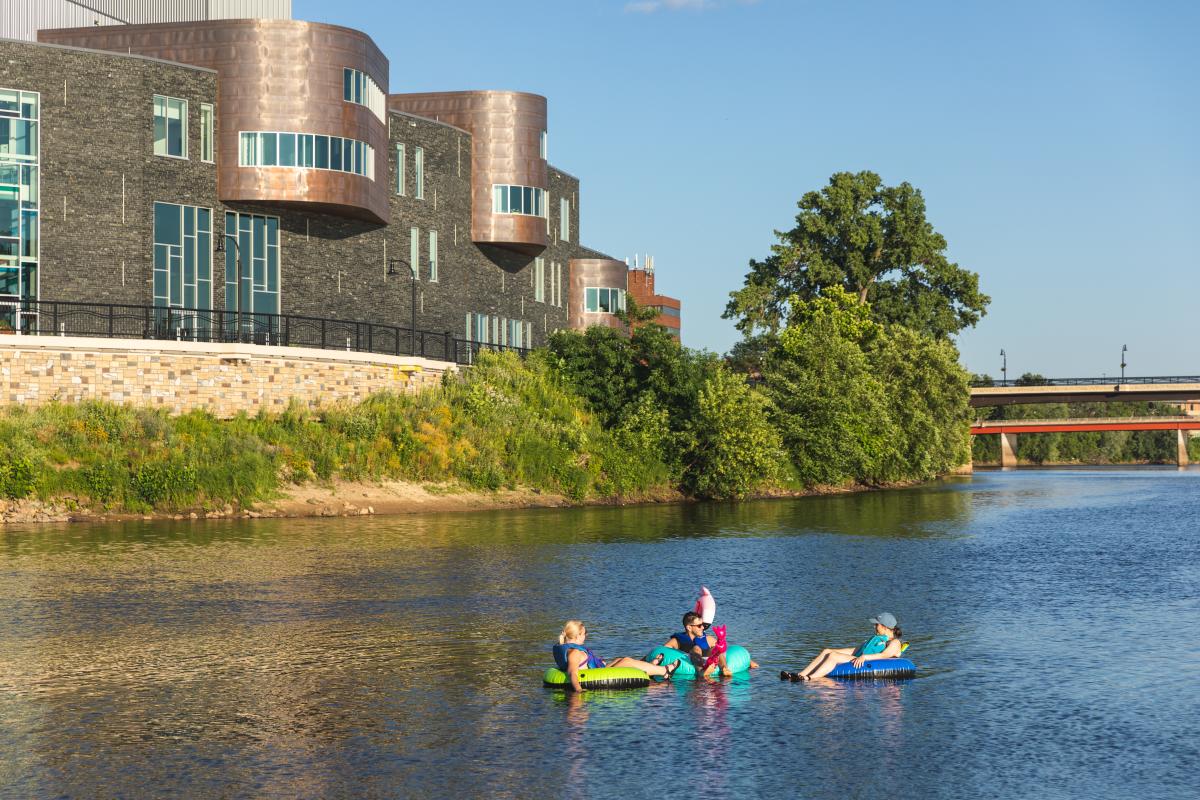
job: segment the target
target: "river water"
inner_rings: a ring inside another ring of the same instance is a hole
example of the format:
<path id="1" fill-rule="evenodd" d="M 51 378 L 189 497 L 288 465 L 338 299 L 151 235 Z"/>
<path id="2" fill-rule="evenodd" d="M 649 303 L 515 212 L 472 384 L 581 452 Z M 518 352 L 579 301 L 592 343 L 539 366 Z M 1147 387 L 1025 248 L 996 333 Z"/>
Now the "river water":
<path id="1" fill-rule="evenodd" d="M 1195 798 L 1200 757 L 1200 470 L 995 471 L 922 489 L 742 504 L 548 510 L 381 518 L 177 522 L 5 530 L 0 540 L 0 797 L 653 797 L 699 792 L 712 797 L 902 797 Z M 674 631 L 702 582 L 715 593 L 719 622 L 764 665 L 748 677 L 715 683 L 676 682 L 621 692 L 563 693 L 541 687 L 552 641 L 566 618 L 585 619 L 593 648 L 605 656 L 640 655 Z M 777 672 L 801 666 L 823 646 L 851 646 L 870 634 L 867 618 L 886 609 L 900 617 L 919 675 L 903 682 L 785 684 Z"/>

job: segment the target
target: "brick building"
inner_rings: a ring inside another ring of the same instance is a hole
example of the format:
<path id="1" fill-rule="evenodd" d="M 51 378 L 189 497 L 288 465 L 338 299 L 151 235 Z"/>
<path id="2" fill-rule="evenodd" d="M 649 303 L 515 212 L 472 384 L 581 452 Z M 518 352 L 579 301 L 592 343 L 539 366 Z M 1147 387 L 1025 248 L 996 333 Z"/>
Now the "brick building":
<path id="1" fill-rule="evenodd" d="M 0 328 L 46 333 L 45 307 L 52 301 L 122 304 L 172 310 L 170 317 L 199 338 L 217 311 L 237 312 L 238 323 L 260 337 L 278 335 L 281 315 L 381 323 L 440 333 L 475 342 L 522 347 L 540 345 L 550 331 L 576 324 L 608 324 L 624 292 L 597 263 L 621 264 L 580 244 L 580 181 L 548 162 L 547 99 L 522 92 L 392 93 L 387 58 L 362 31 L 289 19 L 290 7 L 266 0 L 276 19 L 219 19 L 172 16 L 141 24 L 111 24 L 120 16 L 36 30 L 37 41 L 0 38 Z"/>

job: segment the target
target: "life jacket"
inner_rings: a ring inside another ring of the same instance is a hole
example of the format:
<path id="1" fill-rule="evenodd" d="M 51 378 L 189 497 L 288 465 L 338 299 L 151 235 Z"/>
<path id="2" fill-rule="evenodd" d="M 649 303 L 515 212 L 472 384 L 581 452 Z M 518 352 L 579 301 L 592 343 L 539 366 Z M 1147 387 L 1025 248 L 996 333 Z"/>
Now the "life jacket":
<path id="1" fill-rule="evenodd" d="M 572 649 L 584 652 L 587 656 L 587 661 L 584 666 L 584 668 L 592 669 L 604 667 L 605 663 L 603 659 L 596 655 L 588 648 L 578 644 L 570 643 L 558 644 L 553 647 L 553 654 L 556 665 L 562 672 L 567 672 L 569 666 L 567 656 L 567 651 Z"/>
<path id="2" fill-rule="evenodd" d="M 693 647 L 700 647 L 703 654 L 707 654 L 709 649 L 709 643 L 705 632 L 694 638 L 690 636 L 689 636 L 686 631 L 674 633 L 671 638 L 674 638 L 682 651 L 690 653 Z"/>
<path id="3" fill-rule="evenodd" d="M 890 640 L 888 636 L 876 634 L 858 646 L 853 653 L 854 656 L 870 655 L 879 654 L 885 650 Z"/>

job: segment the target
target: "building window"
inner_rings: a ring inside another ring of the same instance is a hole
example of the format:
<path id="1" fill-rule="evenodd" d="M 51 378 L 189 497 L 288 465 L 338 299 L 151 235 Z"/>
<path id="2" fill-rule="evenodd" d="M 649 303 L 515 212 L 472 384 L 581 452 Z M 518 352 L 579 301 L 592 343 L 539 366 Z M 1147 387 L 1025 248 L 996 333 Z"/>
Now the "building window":
<path id="1" fill-rule="evenodd" d="M 396 144 L 396 194 L 402 196 L 406 195 L 406 169 L 405 144 Z"/>
<path id="2" fill-rule="evenodd" d="M 545 302 L 545 264 L 544 259 L 539 257 L 535 259 L 534 272 L 534 299 L 538 302 Z"/>
<path id="3" fill-rule="evenodd" d="M 560 233 L 559 238 L 563 241 L 570 241 L 570 222 L 571 206 L 570 199 L 565 197 L 560 199 Z"/>
<path id="4" fill-rule="evenodd" d="M 625 310 L 625 290 L 616 288 L 594 287 L 588 287 L 585 291 L 585 311 L 593 313 L 611 313 Z"/>
<path id="5" fill-rule="evenodd" d="M 420 231 L 419 227 L 412 227 L 410 230 L 410 263 L 413 276 L 419 278 Z"/>
<path id="6" fill-rule="evenodd" d="M 207 208 L 159 202 L 155 202 L 153 208 L 154 243 L 153 248 L 153 292 L 154 306 L 201 310 L 212 309 L 212 211 Z M 208 320 L 181 317 L 178 326 L 185 327 L 207 324 Z"/>
<path id="7" fill-rule="evenodd" d="M 39 260 L 39 211 L 40 177 L 38 151 L 40 94 L 0 88 L 0 330 L 32 331 L 37 329 L 37 307 L 21 307 L 21 301 L 32 302 L 39 300 L 38 270 Z"/>
<path id="8" fill-rule="evenodd" d="M 543 160 L 548 158 L 548 135 L 547 131 L 543 130 L 540 135 L 540 156 Z"/>
<path id="9" fill-rule="evenodd" d="M 436 231 L 429 231 L 428 238 L 429 276 L 429 282 L 438 282 L 438 235 Z"/>
<path id="10" fill-rule="evenodd" d="M 535 187 L 495 184 L 493 188 L 493 213 L 516 214 L 541 217 L 545 215 L 545 190 Z"/>
<path id="11" fill-rule="evenodd" d="M 344 67 L 343 75 L 344 100 L 368 107 L 381 121 L 385 121 L 385 109 L 386 103 L 385 96 L 379 86 L 371 77 L 360 71 L 349 67 Z"/>
<path id="12" fill-rule="evenodd" d="M 188 101 L 159 95 L 154 95 L 154 154 L 158 155 L 182 158 L 187 158 L 187 113 Z"/>
<path id="13" fill-rule="evenodd" d="M 374 149 L 367 143 L 340 137 L 284 132 L 241 132 L 239 136 L 239 165 L 246 167 L 285 167 L 329 170 L 346 172 L 374 179 Z"/>
<path id="14" fill-rule="evenodd" d="M 561 308 L 562 303 L 561 288 L 561 264 L 555 261 L 552 266 L 552 304 Z"/>
<path id="15" fill-rule="evenodd" d="M 243 311 L 243 327 L 256 332 L 272 331 L 275 321 L 257 315 L 276 315 L 280 313 L 280 257 L 279 218 L 254 214 L 227 212 L 225 216 L 225 233 L 236 236 L 238 244 L 236 248 L 227 239 L 225 254 L 225 307 L 228 312 Z M 239 259 L 241 276 L 240 289 L 238 285 Z"/>
<path id="16" fill-rule="evenodd" d="M 654 306 L 660 312 L 658 313 L 677 318 L 681 317 L 680 309 L 669 306 Z"/>
<path id="17" fill-rule="evenodd" d="M 210 163 L 214 161 L 214 107 L 210 104 L 200 104 L 200 128 L 201 160 Z"/>
<path id="18" fill-rule="evenodd" d="M 414 195 L 416 199 L 424 199 L 424 150 L 420 147 L 414 147 L 414 178 L 415 182 Z"/>

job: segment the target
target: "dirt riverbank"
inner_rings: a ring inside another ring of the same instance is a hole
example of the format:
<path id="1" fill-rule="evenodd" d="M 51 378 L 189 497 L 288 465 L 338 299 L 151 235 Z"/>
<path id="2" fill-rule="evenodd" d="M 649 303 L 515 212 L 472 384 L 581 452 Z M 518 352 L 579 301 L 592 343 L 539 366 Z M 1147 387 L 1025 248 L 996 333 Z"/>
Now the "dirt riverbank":
<path id="1" fill-rule="evenodd" d="M 289 487 L 279 498 L 258 503 L 247 509 L 229 503 L 220 508 L 137 514 L 101 511 L 87 507 L 74 498 L 0 500 L 0 525 L 57 522 L 95 522 L 145 519 L 214 519 L 280 517 L 321 517 L 479 511 L 530 508 L 548 508 L 594 505 L 623 505 L 690 502 L 694 499 L 671 490 L 635 496 L 577 501 L 562 495 L 528 489 L 502 490 L 491 492 L 467 490 L 452 486 L 389 481 L 380 483 L 357 483 L 309 484 Z M 790 498 L 904 487 L 913 484 L 899 484 L 892 486 L 819 487 L 807 490 L 776 490 L 759 493 L 749 499 Z"/>

